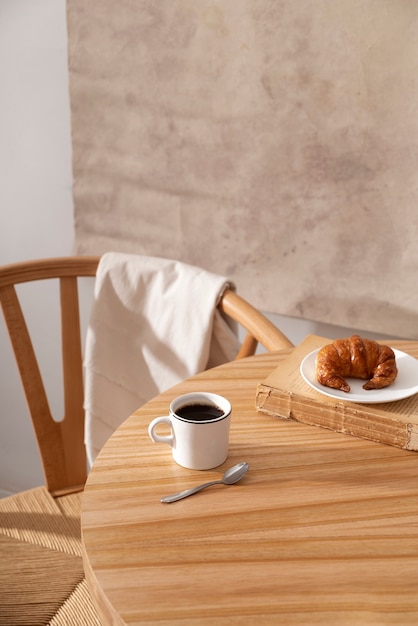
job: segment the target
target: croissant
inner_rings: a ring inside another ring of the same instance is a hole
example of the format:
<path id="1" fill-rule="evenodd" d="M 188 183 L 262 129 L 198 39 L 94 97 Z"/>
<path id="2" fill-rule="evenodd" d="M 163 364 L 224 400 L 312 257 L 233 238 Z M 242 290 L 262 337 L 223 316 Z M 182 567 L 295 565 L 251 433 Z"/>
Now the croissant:
<path id="1" fill-rule="evenodd" d="M 398 371 L 394 351 L 389 347 L 372 340 L 353 335 L 349 338 L 336 340 L 320 349 L 317 355 L 315 364 L 317 380 L 320 384 L 346 392 L 350 392 L 350 386 L 344 378 L 349 377 L 368 380 L 363 386 L 364 390 L 379 389 L 389 386 L 396 378 Z"/>

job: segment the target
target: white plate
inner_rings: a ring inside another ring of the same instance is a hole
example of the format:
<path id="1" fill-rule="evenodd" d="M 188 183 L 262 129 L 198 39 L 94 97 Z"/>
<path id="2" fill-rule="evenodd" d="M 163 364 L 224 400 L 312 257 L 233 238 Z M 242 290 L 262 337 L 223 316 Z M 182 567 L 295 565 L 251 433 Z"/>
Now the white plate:
<path id="1" fill-rule="evenodd" d="M 382 403 L 400 400 L 411 396 L 418 393 L 418 360 L 411 356 L 401 351 L 394 349 L 398 371 L 397 377 L 391 385 L 383 389 L 371 390 L 364 390 L 361 386 L 366 382 L 363 380 L 350 378 L 346 378 L 352 389 L 348 393 L 321 385 L 317 380 L 315 370 L 315 360 L 319 349 L 316 349 L 305 357 L 302 361 L 300 367 L 300 371 L 303 378 L 310 386 L 319 392 L 327 396 L 337 399 L 360 403 Z"/>

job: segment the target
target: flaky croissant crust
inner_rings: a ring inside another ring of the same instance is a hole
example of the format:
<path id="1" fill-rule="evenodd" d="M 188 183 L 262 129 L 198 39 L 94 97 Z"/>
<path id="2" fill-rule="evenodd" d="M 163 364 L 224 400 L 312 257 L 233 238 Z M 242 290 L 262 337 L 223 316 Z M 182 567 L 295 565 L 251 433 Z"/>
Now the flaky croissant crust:
<path id="1" fill-rule="evenodd" d="M 362 338 L 358 334 L 345 339 L 338 339 L 320 349 L 316 358 L 316 374 L 318 382 L 324 386 L 349 392 L 351 387 L 344 378 L 349 377 L 368 380 L 362 387 L 366 390 L 383 388 L 389 386 L 396 378 L 398 373 L 395 355 L 392 349 L 373 340 Z"/>

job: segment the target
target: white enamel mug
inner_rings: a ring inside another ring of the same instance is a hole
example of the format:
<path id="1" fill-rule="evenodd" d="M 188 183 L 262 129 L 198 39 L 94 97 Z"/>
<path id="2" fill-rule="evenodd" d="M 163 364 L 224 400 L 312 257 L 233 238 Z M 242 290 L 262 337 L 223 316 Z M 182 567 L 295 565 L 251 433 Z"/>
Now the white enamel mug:
<path id="1" fill-rule="evenodd" d="M 228 453 L 231 412 L 231 403 L 225 398 L 216 394 L 204 392 L 194 392 L 177 397 L 171 402 L 168 415 L 155 418 L 149 425 L 148 432 L 152 441 L 168 444 L 172 449 L 172 455 L 175 462 L 180 465 L 189 469 L 200 470 L 211 469 L 220 465 L 226 460 Z M 169 425 L 171 431 L 170 435 L 163 435 L 156 432 L 161 424 Z"/>

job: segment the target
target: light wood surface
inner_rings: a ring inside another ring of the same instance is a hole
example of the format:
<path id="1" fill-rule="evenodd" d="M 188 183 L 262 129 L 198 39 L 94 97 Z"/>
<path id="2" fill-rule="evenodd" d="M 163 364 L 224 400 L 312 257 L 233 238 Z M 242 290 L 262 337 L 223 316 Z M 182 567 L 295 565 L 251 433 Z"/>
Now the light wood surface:
<path id="1" fill-rule="evenodd" d="M 179 385 L 146 404 L 119 428 L 99 455 L 87 481 L 82 503 L 82 529 L 86 577 L 105 624 L 198 624 L 372 625 L 418 624 L 418 455 L 412 452 L 257 413 L 254 407 L 256 387 L 285 356 L 285 352 L 253 356 L 206 372 Z M 151 418 L 165 414 L 171 399 L 181 393 L 205 389 L 227 396 L 233 405 L 229 458 L 221 468 L 203 472 L 187 470 L 174 464 L 168 446 L 150 442 L 146 431 Z M 173 504 L 161 504 L 161 496 L 219 477 L 225 468 L 245 459 L 251 467 L 243 481 L 230 487 L 217 486 Z M 418 357 L 418 343 L 390 342 L 394 346 Z"/>

